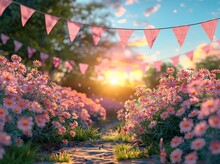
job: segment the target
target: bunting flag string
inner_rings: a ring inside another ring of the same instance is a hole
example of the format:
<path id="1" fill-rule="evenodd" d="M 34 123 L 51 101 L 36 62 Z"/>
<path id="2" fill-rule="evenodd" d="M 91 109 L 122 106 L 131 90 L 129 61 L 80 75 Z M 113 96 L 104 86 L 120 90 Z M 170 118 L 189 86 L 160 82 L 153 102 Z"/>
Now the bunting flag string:
<path id="1" fill-rule="evenodd" d="M 212 20 L 209 20 L 192 24 L 178 26 L 170 27 L 155 28 L 149 29 L 141 29 L 123 28 L 107 27 L 88 24 L 78 22 L 74 22 L 63 18 L 52 15 L 30 8 L 19 3 L 11 0 L 1 0 L 0 3 L 0 16 L 2 15 L 4 11 L 9 5 L 13 3 L 18 5 L 20 6 L 21 14 L 21 18 L 22 26 L 25 26 L 26 23 L 31 17 L 36 12 L 44 15 L 45 17 L 45 21 L 46 31 L 48 35 L 49 35 L 52 30 L 59 20 L 63 20 L 67 22 L 67 24 L 70 40 L 73 41 L 78 33 L 81 27 L 83 26 L 87 26 L 91 27 L 92 34 L 94 43 L 94 45 L 98 45 L 99 42 L 104 32 L 108 29 L 115 29 L 118 33 L 120 41 L 121 42 L 119 42 L 122 47 L 126 46 L 129 39 L 133 33 L 135 31 L 140 30 L 144 31 L 145 36 L 149 46 L 149 48 L 152 48 L 156 39 L 158 36 L 160 31 L 166 29 L 172 29 L 180 47 L 184 46 L 183 45 L 189 29 L 191 26 L 200 25 L 202 25 L 201 26 L 211 42 L 213 40 L 217 25 L 220 18 L 216 18 Z"/>
<path id="2" fill-rule="evenodd" d="M 184 55 L 187 57 L 192 61 L 194 56 L 194 50 L 187 52 L 176 56 L 167 58 L 165 59 L 161 59 L 152 63 L 154 67 L 155 67 L 157 71 L 160 71 L 162 65 L 164 60 L 171 60 L 175 67 L 178 66 L 179 62 L 179 58 Z M 64 64 L 66 66 L 67 70 L 67 72 L 71 72 L 72 69 L 75 64 L 75 62 L 71 60 L 67 61 L 65 61 Z M 27 46 L 28 58 L 30 59 L 35 54 L 37 50 L 36 49 L 29 46 Z M 79 68 L 81 73 L 84 74 L 85 74 L 89 66 L 88 64 L 83 63 L 79 63 Z M 55 68 L 58 68 L 62 60 L 61 59 L 57 57 L 53 57 L 52 60 L 52 62 Z M 19 51 L 19 50 L 24 44 L 16 40 L 13 40 L 14 46 L 15 46 L 14 51 Z M 40 52 L 40 58 L 43 64 L 44 63 L 48 60 L 48 59 L 50 55 L 46 54 L 47 53 Z M 9 39 L 11 39 L 10 37 L 4 34 L 1 34 L 1 36 L 2 44 L 6 44 Z M 209 43 L 208 45 L 206 45 L 201 48 L 204 52 L 206 54 L 208 54 L 210 50 L 211 46 Z M 150 63 L 145 63 L 147 64 L 141 64 L 140 67 L 140 71 L 141 69 L 143 73 L 144 72 L 146 71 L 146 66 Z M 129 76 L 129 74 L 132 70 L 132 68 L 131 66 L 127 66 L 125 69 L 125 73 L 126 71 Z M 98 65 L 96 67 L 97 72 L 100 74 L 103 68 Z M 216 44 L 220 45 L 220 40 L 213 42 L 214 43 L 218 43 Z"/>

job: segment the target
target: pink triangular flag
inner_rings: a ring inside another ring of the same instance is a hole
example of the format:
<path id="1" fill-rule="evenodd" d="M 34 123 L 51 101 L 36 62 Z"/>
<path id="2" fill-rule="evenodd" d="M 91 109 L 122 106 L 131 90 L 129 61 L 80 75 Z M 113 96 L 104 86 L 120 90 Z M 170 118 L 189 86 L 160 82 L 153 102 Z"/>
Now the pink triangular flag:
<path id="1" fill-rule="evenodd" d="M 3 44 L 6 44 L 9 39 L 10 39 L 9 36 L 5 35 L 6 34 L 1 34 L 1 39 Z"/>
<path id="2" fill-rule="evenodd" d="M 36 51 L 37 50 L 31 47 L 27 47 L 28 53 L 28 58 L 30 59 Z"/>
<path id="3" fill-rule="evenodd" d="M 55 68 L 57 68 L 58 67 L 60 62 L 60 58 L 56 57 L 53 57 L 53 63 Z"/>
<path id="4" fill-rule="evenodd" d="M 70 40 L 73 41 L 78 33 L 82 25 L 82 24 L 70 21 L 67 21 L 68 30 L 69 32 Z"/>
<path id="5" fill-rule="evenodd" d="M 176 56 L 169 59 L 173 62 L 174 67 L 175 66 L 176 68 L 179 63 L 179 56 Z"/>
<path id="6" fill-rule="evenodd" d="M 145 73 L 146 69 L 146 64 L 141 64 L 140 67 L 143 73 Z"/>
<path id="7" fill-rule="evenodd" d="M 101 38 L 106 29 L 103 27 L 91 26 L 92 33 L 94 44 L 97 45 Z"/>
<path id="8" fill-rule="evenodd" d="M 21 48 L 23 44 L 20 42 L 16 40 L 14 40 L 15 49 L 13 50 L 16 52 Z"/>
<path id="9" fill-rule="evenodd" d="M 21 5 L 20 4 L 21 16 L 22 26 L 24 27 L 26 23 L 33 14 L 35 11 L 35 10 L 25 6 Z"/>
<path id="10" fill-rule="evenodd" d="M 153 45 L 160 31 L 160 29 L 146 29 L 148 30 L 144 30 L 144 33 L 147 41 L 150 48 L 152 48 Z"/>
<path id="11" fill-rule="evenodd" d="M 183 26 L 179 27 L 175 27 L 174 26 L 173 31 L 180 46 L 181 48 L 183 44 L 186 37 L 188 31 L 190 27 L 191 26 Z"/>
<path id="12" fill-rule="evenodd" d="M 59 20 L 59 18 L 58 17 L 47 14 L 45 14 L 45 21 L 47 34 L 49 34 L 53 28 Z"/>
<path id="13" fill-rule="evenodd" d="M 127 43 L 133 32 L 133 30 L 121 29 L 117 29 L 118 34 L 120 38 L 120 43 L 122 47 L 124 47 L 128 44 Z"/>
<path id="14" fill-rule="evenodd" d="M 218 21 L 218 19 L 214 19 L 216 20 L 213 20 L 206 22 L 201 23 L 201 24 L 203 28 L 210 40 L 211 41 L 212 41 L 214 36 Z"/>
<path id="15" fill-rule="evenodd" d="M 162 61 L 157 61 L 155 62 L 154 63 L 154 67 L 155 67 L 157 71 L 161 71 Z"/>
<path id="16" fill-rule="evenodd" d="M 210 45 L 205 45 L 207 46 L 203 46 L 202 49 L 206 54 L 208 54 L 210 49 Z"/>
<path id="17" fill-rule="evenodd" d="M 80 71 L 82 74 L 86 74 L 84 73 L 86 72 L 88 68 L 88 64 L 84 64 L 80 63 L 79 65 Z"/>
<path id="18" fill-rule="evenodd" d="M 194 56 L 194 51 L 189 51 L 191 52 L 187 52 L 185 55 L 192 61 Z"/>
<path id="19" fill-rule="evenodd" d="M 1 17 L 4 11 L 12 2 L 11 0 L 0 0 L 0 15 Z"/>
<path id="20" fill-rule="evenodd" d="M 73 70 L 73 65 L 76 63 L 73 61 L 66 61 L 65 64 L 67 68 L 68 73 L 71 72 L 72 68 Z"/>
<path id="21" fill-rule="evenodd" d="M 46 63 L 44 62 L 48 59 L 49 55 L 42 52 L 40 54 L 40 58 L 43 64 L 44 63 Z"/>

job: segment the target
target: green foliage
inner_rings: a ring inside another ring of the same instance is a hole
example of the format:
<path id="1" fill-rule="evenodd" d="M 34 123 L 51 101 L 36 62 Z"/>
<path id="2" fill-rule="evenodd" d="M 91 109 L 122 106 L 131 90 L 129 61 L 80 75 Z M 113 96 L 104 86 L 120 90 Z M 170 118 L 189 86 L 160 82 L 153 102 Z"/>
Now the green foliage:
<path id="1" fill-rule="evenodd" d="M 37 153 L 38 152 L 38 148 L 37 147 L 33 147 L 31 143 L 30 142 L 26 144 L 25 143 L 22 147 L 18 147 L 14 145 L 7 147 L 6 150 L 5 154 L 1 160 L 0 161 L 1 164 L 31 164 L 39 157 Z"/>
<path id="2" fill-rule="evenodd" d="M 102 139 L 106 141 L 117 141 L 130 142 L 131 140 L 131 135 L 127 134 L 122 134 L 117 132 L 119 131 L 114 131 L 109 133 L 107 134 L 109 135 L 106 135 L 102 136 Z"/>
<path id="3" fill-rule="evenodd" d="M 85 128 L 82 128 L 81 126 L 77 126 L 79 127 L 74 128 L 74 130 L 76 134 L 74 138 L 71 136 L 69 135 L 71 134 L 66 133 L 63 138 L 65 139 L 77 141 L 85 141 L 99 139 L 101 138 L 101 134 L 99 133 L 98 128 L 89 127 Z"/>
<path id="4" fill-rule="evenodd" d="M 209 70 L 220 69 L 220 58 L 216 55 L 211 55 L 213 56 L 209 56 L 197 63 L 196 64 L 196 69 L 198 70 L 202 68 L 207 68 Z M 220 76 L 218 73 L 217 76 L 218 80 L 220 77 Z"/>
<path id="5" fill-rule="evenodd" d="M 45 157 L 43 160 L 43 161 L 54 162 L 68 162 L 72 161 L 72 157 L 71 156 L 67 151 L 65 151 L 58 153 L 54 153 Z"/>
<path id="6" fill-rule="evenodd" d="M 68 31 L 66 20 L 72 20 L 77 22 L 88 23 L 94 25 L 109 26 L 110 24 L 108 20 L 109 13 L 102 10 L 105 7 L 103 3 L 99 2 L 84 3 L 82 4 L 75 0 L 40 0 L 36 1 L 24 0 L 16 0 L 14 1 L 39 11 L 63 18 L 57 23 L 49 35 L 46 34 L 45 24 L 45 20 L 44 15 L 37 12 L 35 12 L 23 28 L 21 24 L 20 8 L 18 4 L 13 3 L 8 7 L 0 18 L 0 31 L 7 35 L 12 39 L 8 41 L 6 45 L 0 44 L 0 48 L 5 51 L 9 54 L 13 54 L 14 47 L 13 40 L 17 40 L 23 43 L 23 47 L 17 52 L 24 60 L 27 64 L 31 61 L 27 57 L 27 46 L 37 49 L 37 53 L 31 59 L 39 59 L 40 52 L 44 52 L 50 55 L 50 57 L 54 56 L 58 56 L 64 60 L 73 60 L 77 63 L 87 63 L 90 65 L 88 73 L 92 73 L 95 64 L 97 64 L 97 58 L 101 56 L 105 50 L 105 48 L 109 48 L 113 44 L 109 42 L 109 36 L 113 36 L 112 32 L 108 31 L 108 38 L 107 38 L 103 37 L 99 47 L 95 47 L 93 43 L 90 26 L 83 26 L 80 30 L 73 43 L 70 41 Z M 46 66 L 43 68 L 51 74 L 55 73 L 59 70 L 53 68 L 51 60 L 47 60 Z M 79 69 L 76 64 L 74 69 L 76 75 L 79 75 Z M 63 68 L 58 71 L 63 72 Z"/>
<path id="7" fill-rule="evenodd" d="M 163 63 L 163 65 L 161 67 L 161 71 L 159 72 L 154 68 L 156 67 L 149 67 L 149 68 L 146 72 L 146 73 L 143 78 L 144 81 L 147 87 L 147 88 L 151 88 L 151 89 L 156 87 L 159 83 L 159 76 L 166 72 L 166 69 L 172 67 L 174 67 L 173 64 L 169 63 Z"/>
<path id="8" fill-rule="evenodd" d="M 139 150 L 139 148 L 135 146 L 131 146 L 130 144 L 119 144 L 115 146 L 114 147 L 115 158 L 118 160 L 133 159 L 143 158 L 148 157 L 148 153 L 147 152 L 143 152 Z"/>

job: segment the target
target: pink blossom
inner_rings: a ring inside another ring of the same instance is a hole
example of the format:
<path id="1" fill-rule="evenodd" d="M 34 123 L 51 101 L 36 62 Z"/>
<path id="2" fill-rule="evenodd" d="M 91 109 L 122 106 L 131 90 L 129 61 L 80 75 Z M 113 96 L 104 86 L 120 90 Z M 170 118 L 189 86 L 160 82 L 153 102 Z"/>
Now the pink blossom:
<path id="1" fill-rule="evenodd" d="M 21 61 L 21 57 L 15 54 L 14 53 L 11 57 L 11 60 L 16 63 L 20 63 Z"/>
<path id="2" fill-rule="evenodd" d="M 202 138 L 198 138 L 196 139 L 193 141 L 192 141 L 191 145 L 191 149 L 194 150 L 199 150 L 203 148 L 205 144 L 205 140 Z"/>
<path id="3" fill-rule="evenodd" d="M 189 132 L 185 134 L 184 138 L 186 139 L 190 139 L 194 137 L 194 133 L 190 132 Z"/>
<path id="4" fill-rule="evenodd" d="M 152 121 L 148 126 L 149 129 L 150 127 L 150 129 L 156 126 L 157 122 L 156 121 Z"/>
<path id="5" fill-rule="evenodd" d="M 211 152 L 213 155 L 220 154 L 220 141 L 212 141 L 210 144 L 209 148 L 211 151 Z"/>
<path id="6" fill-rule="evenodd" d="M 160 161 L 161 163 L 165 163 L 166 161 L 166 150 L 163 148 L 160 153 Z"/>
<path id="7" fill-rule="evenodd" d="M 42 63 L 38 60 L 34 60 L 33 62 L 34 66 L 39 67 L 43 66 L 42 65 Z"/>
<path id="8" fill-rule="evenodd" d="M 199 122 L 196 126 L 195 124 L 194 130 L 195 131 L 193 131 L 195 136 L 200 136 L 204 135 L 206 131 L 208 128 L 208 123 L 207 125 L 206 121 L 203 121 Z"/>
<path id="9" fill-rule="evenodd" d="M 183 140 L 184 141 L 182 137 L 175 136 L 171 141 L 171 147 L 174 148 L 178 147 L 182 142 L 183 144 Z"/>
<path id="10" fill-rule="evenodd" d="M 0 121 L 1 121 L 5 120 L 6 116 L 8 113 L 7 109 L 0 105 Z"/>
<path id="11" fill-rule="evenodd" d="M 215 116 L 210 116 L 208 120 L 209 126 L 211 127 L 220 129 L 220 116 L 218 115 L 213 115 Z"/>
<path id="12" fill-rule="evenodd" d="M 182 150 L 178 149 L 174 149 L 176 150 L 172 151 L 171 155 L 170 153 L 170 158 L 172 163 L 179 163 L 181 160 L 182 154 Z"/>
<path id="13" fill-rule="evenodd" d="M 160 117 L 164 120 L 165 119 L 169 116 L 168 112 L 163 112 Z"/>
<path id="14" fill-rule="evenodd" d="M 35 117 L 35 121 L 37 125 L 37 126 L 42 127 L 44 127 L 46 124 L 46 120 L 43 115 L 39 115 Z"/>
<path id="15" fill-rule="evenodd" d="M 19 119 L 17 123 L 18 129 L 24 132 L 24 131 L 28 131 L 32 130 L 33 122 L 33 118 L 31 117 L 23 117 L 19 118 Z"/>
<path id="16" fill-rule="evenodd" d="M 179 125 L 180 129 L 181 132 L 185 133 L 191 131 L 191 130 L 193 127 L 194 126 L 193 121 L 192 119 L 183 119 L 183 121 L 181 121 Z"/>
<path id="17" fill-rule="evenodd" d="M 11 144 L 11 136 L 6 134 L 7 133 L 1 132 L 0 133 L 0 143 L 7 146 Z"/>
<path id="18" fill-rule="evenodd" d="M 193 152 L 185 156 L 185 160 L 184 163 L 187 164 L 196 164 L 198 158 L 197 153 L 198 152 Z"/>
<path id="19" fill-rule="evenodd" d="M 202 103 L 201 108 L 201 112 L 199 113 L 203 116 L 208 116 L 209 114 L 214 112 L 218 110 L 220 105 L 219 106 L 219 101 L 218 99 L 214 100 L 215 99 L 209 99 L 211 100 L 207 100 L 207 101 Z"/>

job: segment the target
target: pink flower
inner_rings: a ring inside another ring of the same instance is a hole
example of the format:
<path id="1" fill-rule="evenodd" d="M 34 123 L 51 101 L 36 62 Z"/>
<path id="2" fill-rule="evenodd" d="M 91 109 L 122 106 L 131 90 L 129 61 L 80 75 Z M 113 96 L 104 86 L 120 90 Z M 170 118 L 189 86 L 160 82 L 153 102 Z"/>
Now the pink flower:
<path id="1" fill-rule="evenodd" d="M 0 148 L 0 159 L 2 159 L 5 153 L 5 151 L 3 147 L 1 145 Z"/>
<path id="2" fill-rule="evenodd" d="M 71 117 L 71 115 L 67 112 L 63 112 L 62 114 L 65 118 L 70 119 Z"/>
<path id="3" fill-rule="evenodd" d="M 193 152 L 185 156 L 185 162 L 183 163 L 188 164 L 196 164 L 198 157 L 196 152 Z"/>
<path id="4" fill-rule="evenodd" d="M 219 102 L 220 102 L 217 98 L 215 101 L 214 99 L 209 99 L 211 100 L 207 100 L 207 101 L 202 103 L 201 108 L 200 114 L 203 116 L 208 116 L 209 114 L 214 112 L 218 110 L 220 105 Z"/>
<path id="5" fill-rule="evenodd" d="M 175 114 L 175 111 L 173 107 L 168 107 L 167 111 L 168 111 L 169 114 Z"/>
<path id="6" fill-rule="evenodd" d="M 171 162 L 174 163 L 179 163 L 181 161 L 182 151 L 179 149 L 175 149 L 170 155 Z"/>
<path id="7" fill-rule="evenodd" d="M 184 139 L 181 137 L 176 136 L 172 139 L 171 143 L 171 147 L 174 148 L 178 147 L 182 142 L 183 144 Z"/>
<path id="8" fill-rule="evenodd" d="M 14 54 L 11 56 L 11 60 L 16 63 L 20 63 L 22 59 L 21 58 L 21 57 L 15 54 Z"/>
<path id="9" fill-rule="evenodd" d="M 156 127 L 157 122 L 156 121 L 152 121 L 148 126 L 148 128 L 152 129 L 155 125 Z"/>
<path id="10" fill-rule="evenodd" d="M 190 139 L 194 137 L 194 134 L 191 132 L 189 132 L 185 134 L 184 138 L 186 139 Z"/>
<path id="11" fill-rule="evenodd" d="M 0 121 L 1 121 L 5 120 L 6 116 L 8 113 L 7 109 L 6 109 L 2 106 L 0 104 Z"/>
<path id="12" fill-rule="evenodd" d="M 68 140 L 64 139 L 66 140 L 62 140 L 63 144 L 67 145 L 68 144 Z"/>
<path id="13" fill-rule="evenodd" d="M 38 60 L 34 60 L 33 62 L 34 66 L 39 67 L 43 66 L 42 65 L 42 63 Z"/>
<path id="14" fill-rule="evenodd" d="M 211 152 L 213 155 L 220 154 L 220 141 L 212 141 L 210 144 L 209 148 L 211 151 Z"/>
<path id="15" fill-rule="evenodd" d="M 166 73 L 170 74 L 171 76 L 175 71 L 175 69 L 171 67 L 166 69 Z"/>
<path id="16" fill-rule="evenodd" d="M 75 137 L 76 133 L 72 130 L 71 129 L 70 134 L 72 137 Z"/>
<path id="17" fill-rule="evenodd" d="M 200 136 L 204 135 L 207 129 L 208 129 L 208 125 L 207 125 L 206 121 L 203 121 L 199 122 L 196 126 L 195 124 L 194 130 L 195 131 L 193 131 L 195 136 Z"/>
<path id="18" fill-rule="evenodd" d="M 220 129 L 220 116 L 218 115 L 213 115 L 215 116 L 210 116 L 208 120 L 208 122 L 210 126 L 211 127 Z"/>
<path id="19" fill-rule="evenodd" d="M 166 161 L 166 150 L 163 148 L 160 153 L 160 161 L 161 163 L 165 163 Z"/>
<path id="20" fill-rule="evenodd" d="M 164 120 L 165 119 L 168 117 L 168 112 L 163 112 L 160 117 Z"/>
<path id="21" fill-rule="evenodd" d="M 199 150 L 203 148 L 205 144 L 205 140 L 202 138 L 198 138 L 194 140 L 191 144 L 191 149 L 194 150 Z"/>
<path id="22" fill-rule="evenodd" d="M 13 99 L 9 98 L 4 98 L 3 101 L 3 106 L 7 108 L 13 108 L 15 103 Z"/>
<path id="23" fill-rule="evenodd" d="M 193 127 L 194 126 L 193 121 L 192 119 L 183 119 L 183 121 L 181 121 L 179 127 L 180 127 L 180 131 L 184 133 L 187 132 L 191 131 L 191 130 Z"/>
<path id="24" fill-rule="evenodd" d="M 0 56 L 0 64 L 4 64 L 8 61 L 7 60 L 4 56 Z"/>
<path id="25" fill-rule="evenodd" d="M 18 121 L 17 123 L 18 129 L 24 132 L 24 131 L 28 131 L 32 130 L 33 122 L 33 118 L 31 117 L 21 117 Z"/>
<path id="26" fill-rule="evenodd" d="M 198 110 L 193 110 L 189 115 L 188 113 L 188 117 L 191 118 L 197 116 L 199 112 Z"/>
<path id="27" fill-rule="evenodd" d="M 0 143 L 7 146 L 11 144 L 11 136 L 10 136 L 3 132 L 0 132 Z"/>
<path id="28" fill-rule="evenodd" d="M 44 127 L 46 124 L 46 120 L 43 115 L 39 115 L 35 117 L 35 121 L 37 125 L 37 126 L 42 127 Z"/>
<path id="29" fill-rule="evenodd" d="M 183 108 L 182 108 L 178 110 L 177 111 L 175 115 L 179 117 L 180 116 L 181 116 L 185 113 L 185 109 Z"/>

